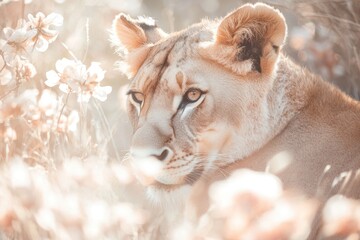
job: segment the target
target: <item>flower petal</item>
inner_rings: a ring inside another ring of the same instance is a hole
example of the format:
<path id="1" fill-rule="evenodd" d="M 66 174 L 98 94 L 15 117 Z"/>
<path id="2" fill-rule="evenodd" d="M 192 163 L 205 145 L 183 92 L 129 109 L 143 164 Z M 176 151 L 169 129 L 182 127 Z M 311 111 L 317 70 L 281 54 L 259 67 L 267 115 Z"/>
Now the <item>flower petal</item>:
<path id="1" fill-rule="evenodd" d="M 0 73 L 0 85 L 7 85 L 10 81 L 11 83 L 12 78 L 12 74 L 11 73 L 8 69 L 4 68 Z"/>
<path id="2" fill-rule="evenodd" d="M 102 87 L 100 86 L 96 86 L 94 89 L 93 94 L 92 94 L 94 98 L 96 98 L 101 101 L 103 102 L 107 99 L 107 95 L 111 93 L 112 89 L 112 87 L 110 86 L 106 86 Z"/>
<path id="3" fill-rule="evenodd" d="M 72 60 L 70 60 L 66 58 L 63 58 L 59 60 L 58 59 L 55 65 L 56 70 L 61 73 L 63 73 L 65 68 L 69 66 L 74 64 L 75 62 Z"/>
<path id="4" fill-rule="evenodd" d="M 58 35 L 58 31 L 56 30 L 46 29 L 42 29 L 42 35 L 44 38 L 50 42 L 52 42 L 56 39 Z"/>
<path id="5" fill-rule="evenodd" d="M 71 92 L 70 91 L 70 89 L 68 85 L 63 83 L 62 82 L 59 86 L 59 88 L 62 92 L 67 93 Z"/>
<path id="6" fill-rule="evenodd" d="M 86 92 L 84 93 L 79 93 L 78 96 L 77 100 L 79 103 L 82 102 L 89 102 L 91 95 L 90 93 Z"/>
<path id="7" fill-rule="evenodd" d="M 4 53 L 2 54 L 4 54 L 4 58 L 6 63 L 11 66 L 14 66 L 16 61 L 16 54 L 8 44 L 6 44 L 3 49 Z"/>
<path id="8" fill-rule="evenodd" d="M 2 49 L 6 44 L 8 42 L 2 39 L 0 39 L 0 47 L 1 51 Z"/>
<path id="9" fill-rule="evenodd" d="M 59 85 L 60 78 L 58 74 L 53 70 L 46 72 L 47 81 L 46 79 L 45 83 L 48 87 L 52 87 L 57 85 L 58 83 Z"/>
<path id="10" fill-rule="evenodd" d="M 45 14 L 41 12 L 38 12 L 36 15 L 37 21 L 41 20 L 45 18 Z"/>
<path id="11" fill-rule="evenodd" d="M 87 71 L 88 73 L 88 80 L 91 82 L 100 82 L 104 79 L 105 73 L 105 71 L 100 67 L 100 63 L 98 62 L 92 62 L 90 66 Z"/>
<path id="12" fill-rule="evenodd" d="M 16 42 L 19 43 L 24 41 L 27 40 L 28 36 L 27 38 L 27 30 L 23 28 L 21 28 L 16 30 L 15 30 L 8 39 L 8 41 L 12 42 Z"/>
<path id="13" fill-rule="evenodd" d="M 47 40 L 41 36 L 38 37 L 35 47 L 37 51 L 38 50 L 40 52 L 45 52 L 48 48 L 49 44 Z"/>
<path id="14" fill-rule="evenodd" d="M 35 16 L 33 16 L 33 15 L 29 13 L 28 16 L 28 18 L 30 22 L 34 22 L 35 20 Z"/>
<path id="15" fill-rule="evenodd" d="M 32 30 L 28 30 L 26 34 L 26 38 L 29 39 L 33 38 L 38 32 L 37 29 L 30 29 Z"/>
<path id="16" fill-rule="evenodd" d="M 61 26 L 63 25 L 63 16 L 57 13 L 52 13 L 50 14 L 43 20 L 44 24 L 48 25 Z"/>
<path id="17" fill-rule="evenodd" d="M 13 33 L 15 31 L 13 29 L 9 27 L 5 27 L 3 30 L 4 34 L 6 39 L 9 39 Z"/>

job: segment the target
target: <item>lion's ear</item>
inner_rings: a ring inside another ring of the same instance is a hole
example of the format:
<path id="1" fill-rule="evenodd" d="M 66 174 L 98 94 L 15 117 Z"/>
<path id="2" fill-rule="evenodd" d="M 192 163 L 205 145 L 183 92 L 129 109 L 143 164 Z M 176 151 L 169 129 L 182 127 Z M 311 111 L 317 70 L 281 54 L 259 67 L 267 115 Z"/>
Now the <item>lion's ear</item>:
<path id="1" fill-rule="evenodd" d="M 122 13 L 117 15 L 113 21 L 112 28 L 111 39 L 116 48 L 123 59 L 119 62 L 122 70 L 129 78 L 133 77 L 137 72 L 149 53 L 150 47 L 155 43 L 166 37 L 167 35 L 163 30 L 156 26 L 155 21 L 151 18 L 140 17 L 136 19 L 133 19 L 127 15 Z"/>
<path id="2" fill-rule="evenodd" d="M 250 72 L 257 72 L 263 74 L 270 74 L 273 70 L 280 50 L 285 41 L 287 28 L 283 15 L 277 10 L 265 4 L 259 3 L 255 4 L 246 4 L 227 15 L 220 23 L 217 29 L 215 41 L 210 52 L 213 59 L 218 61 L 237 73 L 244 75 Z"/>
<path id="3" fill-rule="evenodd" d="M 133 19 L 125 14 L 121 13 L 114 18 L 112 27 L 114 37 L 118 39 L 118 44 L 122 44 L 128 51 L 134 50 L 148 44 L 154 43 L 168 35 L 164 31 L 155 25 L 155 21 L 151 18 L 140 17 L 137 19 Z"/>

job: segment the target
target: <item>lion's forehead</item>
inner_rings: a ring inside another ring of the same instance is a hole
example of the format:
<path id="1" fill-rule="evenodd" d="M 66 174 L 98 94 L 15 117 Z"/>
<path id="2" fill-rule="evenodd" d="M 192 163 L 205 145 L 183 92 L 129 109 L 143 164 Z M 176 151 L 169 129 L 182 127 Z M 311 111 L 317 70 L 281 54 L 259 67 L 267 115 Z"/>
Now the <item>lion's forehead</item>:
<path id="1" fill-rule="evenodd" d="M 160 81 L 175 81 L 175 75 L 171 77 L 167 76 L 167 78 L 163 80 L 163 74 L 170 68 L 177 69 L 189 60 L 193 58 L 197 51 L 199 43 L 212 40 L 214 32 L 211 26 L 210 22 L 205 21 L 200 24 L 194 25 L 185 30 L 172 34 L 149 48 L 151 48 L 145 60 L 133 80 L 132 83 L 135 88 L 143 89 L 145 94 L 154 92 Z M 174 71 L 170 71 L 171 74 L 177 74 Z"/>
<path id="2" fill-rule="evenodd" d="M 186 57 L 186 51 L 182 51 L 180 46 L 186 44 L 186 38 L 181 38 L 176 41 L 175 40 L 163 42 L 162 44 L 153 46 L 147 58 L 144 62 L 143 65 L 133 80 L 131 84 L 135 88 L 141 90 L 145 96 L 152 95 L 157 92 L 161 92 L 167 94 L 173 94 L 178 88 L 175 77 L 176 73 L 180 71 L 180 67 L 181 61 L 184 61 Z"/>

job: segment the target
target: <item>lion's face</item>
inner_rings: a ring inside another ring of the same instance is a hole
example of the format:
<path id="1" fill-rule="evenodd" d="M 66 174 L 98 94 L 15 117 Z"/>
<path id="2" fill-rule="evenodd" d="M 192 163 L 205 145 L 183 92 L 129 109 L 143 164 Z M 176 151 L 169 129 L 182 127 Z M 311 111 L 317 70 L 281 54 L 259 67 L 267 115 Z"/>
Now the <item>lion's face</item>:
<path id="1" fill-rule="evenodd" d="M 238 89 L 237 82 L 225 73 L 209 62 L 188 59 L 181 62 L 177 61 L 177 57 L 165 59 L 167 54 L 159 52 L 152 61 L 145 62 L 143 66 L 133 80 L 129 87 L 128 106 L 129 114 L 134 127 L 134 134 L 132 142 L 131 151 L 135 164 L 141 164 L 145 158 L 152 158 L 159 163 L 161 169 L 155 178 L 156 184 L 160 187 L 164 185 L 173 185 L 192 184 L 204 173 L 211 169 L 220 154 L 224 156 L 230 156 L 227 148 L 231 143 L 241 120 L 241 110 L 236 108 L 239 102 L 231 101 L 233 99 L 242 100 L 238 95 L 246 95 L 243 89 Z M 224 164 L 232 159 L 223 157 L 221 163 Z M 178 40 L 175 45 L 182 46 L 182 41 Z M 168 65 L 164 66 L 164 61 L 168 61 Z M 160 76 L 159 71 L 164 71 Z"/>
<path id="2" fill-rule="evenodd" d="M 178 33 L 168 35 L 154 25 L 133 20 L 124 15 L 118 16 L 114 22 L 114 29 L 120 41 L 128 49 L 127 61 L 132 78 L 128 93 L 128 111 L 134 130 L 130 152 L 135 173 L 143 184 L 168 191 L 186 185 L 191 185 L 199 179 L 224 166 L 249 154 L 257 148 L 269 130 L 266 124 L 266 94 L 271 85 L 279 48 L 285 39 L 285 24 L 280 13 L 265 5 L 246 5 L 232 13 L 219 23 L 208 22 L 197 25 Z M 266 19 L 266 13 L 274 26 L 261 27 L 261 31 L 253 28 L 257 27 L 253 22 L 244 22 L 242 26 L 238 16 L 254 14 L 254 23 Z M 267 39 L 251 39 L 254 35 L 248 31 L 259 34 Z M 239 26 L 234 26 L 232 22 L 235 18 Z M 130 37 L 138 42 L 128 43 Z M 275 32 L 270 36 L 269 30 Z"/>

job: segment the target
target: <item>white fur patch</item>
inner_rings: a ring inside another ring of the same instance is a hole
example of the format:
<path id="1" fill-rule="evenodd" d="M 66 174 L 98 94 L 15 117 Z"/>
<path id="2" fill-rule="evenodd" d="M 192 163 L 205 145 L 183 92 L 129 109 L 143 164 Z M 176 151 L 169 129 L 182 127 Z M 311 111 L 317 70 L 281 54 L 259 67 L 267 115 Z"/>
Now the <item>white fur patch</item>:
<path id="1" fill-rule="evenodd" d="M 172 107 L 173 112 L 176 112 L 182 100 L 183 96 L 179 95 L 175 95 L 177 96 L 174 96 Z"/>
<path id="2" fill-rule="evenodd" d="M 185 119 L 193 110 L 195 108 L 202 103 L 202 102 L 205 98 L 206 94 L 203 94 L 199 99 L 199 100 L 193 103 L 187 104 L 181 116 L 181 120 Z"/>
<path id="3" fill-rule="evenodd" d="M 152 187 L 148 187 L 147 190 L 147 196 L 150 201 L 155 205 L 157 206 L 161 206 L 163 208 L 171 210 L 174 208 L 178 208 L 183 207 L 183 203 L 184 204 L 186 199 L 189 195 L 192 187 L 189 185 L 185 185 L 180 187 L 173 190 L 167 191 L 158 188 Z"/>

